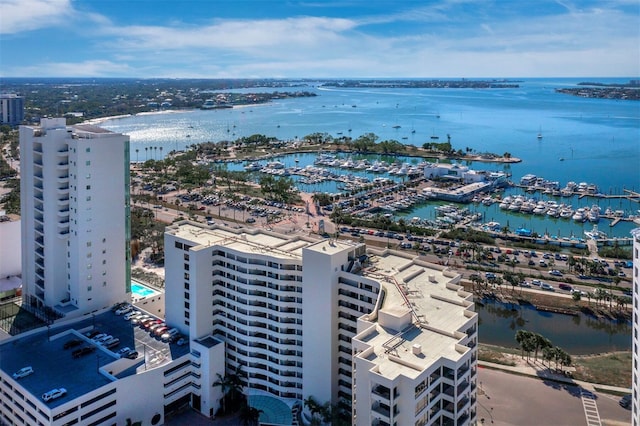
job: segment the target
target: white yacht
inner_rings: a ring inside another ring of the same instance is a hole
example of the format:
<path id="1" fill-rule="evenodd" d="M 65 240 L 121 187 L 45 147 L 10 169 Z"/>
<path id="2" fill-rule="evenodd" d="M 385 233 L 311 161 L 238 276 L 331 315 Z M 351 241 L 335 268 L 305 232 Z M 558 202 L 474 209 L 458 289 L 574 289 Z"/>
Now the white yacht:
<path id="1" fill-rule="evenodd" d="M 560 215 L 559 213 L 560 218 L 564 218 L 566 219 L 571 218 L 574 213 L 573 209 L 570 207 L 566 206 L 560 209 Z"/>
<path id="2" fill-rule="evenodd" d="M 577 222 L 584 222 L 588 219 L 587 218 L 584 208 L 578 208 L 574 213 L 572 216 L 572 220 L 576 221 Z"/>
<path id="3" fill-rule="evenodd" d="M 244 166 L 244 170 L 247 171 L 257 171 L 261 170 L 263 166 L 260 164 L 256 162 L 252 162 Z"/>

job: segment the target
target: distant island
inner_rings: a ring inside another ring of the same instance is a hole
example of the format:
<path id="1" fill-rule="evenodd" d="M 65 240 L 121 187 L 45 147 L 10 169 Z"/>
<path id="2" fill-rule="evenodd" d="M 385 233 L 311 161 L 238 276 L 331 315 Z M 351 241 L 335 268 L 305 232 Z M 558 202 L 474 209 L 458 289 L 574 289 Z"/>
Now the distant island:
<path id="1" fill-rule="evenodd" d="M 483 89 L 518 88 L 520 81 L 499 79 L 501 80 L 474 80 L 463 79 L 459 80 L 351 80 L 331 81 L 323 83 L 322 86 L 332 87 L 367 88 L 470 88 Z"/>
<path id="2" fill-rule="evenodd" d="M 640 80 L 631 80 L 627 83 L 610 83 L 588 82 L 580 82 L 576 88 L 567 88 L 555 89 L 556 92 L 585 98 L 608 99 L 631 100 L 640 100 Z"/>

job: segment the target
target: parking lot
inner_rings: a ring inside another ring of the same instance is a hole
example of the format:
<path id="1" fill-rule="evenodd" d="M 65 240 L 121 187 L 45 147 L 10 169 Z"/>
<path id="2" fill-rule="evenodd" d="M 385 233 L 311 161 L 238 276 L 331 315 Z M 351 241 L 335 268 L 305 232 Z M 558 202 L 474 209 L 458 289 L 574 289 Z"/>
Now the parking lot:
<path id="1" fill-rule="evenodd" d="M 484 368 L 478 368 L 478 396 L 477 417 L 480 424 L 484 418 L 484 425 L 506 426 L 510 425 L 529 426 L 547 425 L 562 426 L 574 426 L 594 424 L 587 422 L 587 413 L 592 417 L 594 400 L 601 425 L 628 425 L 631 420 L 631 411 L 620 406 L 618 402 L 620 397 L 598 392 L 587 392 L 593 394 L 593 400 L 585 398 L 583 390 L 578 385 L 562 384 L 547 380 L 511 374 L 501 371 Z"/>

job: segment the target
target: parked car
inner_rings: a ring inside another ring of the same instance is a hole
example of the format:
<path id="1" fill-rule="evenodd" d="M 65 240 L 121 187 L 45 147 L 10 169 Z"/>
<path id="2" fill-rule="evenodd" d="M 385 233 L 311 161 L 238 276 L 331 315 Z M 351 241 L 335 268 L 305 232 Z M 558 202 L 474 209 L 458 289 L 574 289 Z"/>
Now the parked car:
<path id="1" fill-rule="evenodd" d="M 122 357 L 131 352 L 131 348 L 127 347 L 123 347 L 125 348 L 120 349 L 116 354 Z"/>
<path id="2" fill-rule="evenodd" d="M 135 317 L 142 315 L 142 313 L 138 311 L 132 310 L 132 311 L 125 314 L 124 316 L 124 320 L 130 320 L 134 318 Z"/>
<path id="3" fill-rule="evenodd" d="M 166 324 L 165 324 L 161 322 L 161 323 L 152 324 L 148 329 L 149 332 L 153 334 L 155 334 L 155 331 L 161 328 L 166 327 Z"/>
<path id="4" fill-rule="evenodd" d="M 117 315 L 122 315 L 127 313 L 133 310 L 133 307 L 130 305 L 125 305 L 116 310 L 115 313 Z"/>
<path id="5" fill-rule="evenodd" d="M 17 380 L 17 379 L 22 378 L 34 373 L 34 371 L 32 367 L 31 366 L 27 366 L 22 368 L 14 373 L 13 373 L 12 377 Z"/>
<path id="6" fill-rule="evenodd" d="M 550 270 L 549 273 L 551 275 L 558 276 L 560 277 L 564 275 L 558 270 Z"/>
<path id="7" fill-rule="evenodd" d="M 186 339 L 184 338 L 179 338 L 176 343 L 179 346 L 183 346 L 187 344 L 188 343 Z"/>
<path id="8" fill-rule="evenodd" d="M 151 329 L 152 326 L 163 323 L 163 321 L 159 319 L 153 319 L 150 321 L 146 321 L 148 322 L 143 323 L 143 327 L 146 331 L 147 330 Z"/>
<path id="9" fill-rule="evenodd" d="M 75 347 L 81 345 L 83 342 L 83 340 L 79 339 L 73 339 L 66 341 L 63 345 L 63 349 L 67 349 Z"/>
<path id="10" fill-rule="evenodd" d="M 520 283 L 520 286 L 526 288 L 531 288 L 531 285 L 526 281 L 524 281 Z"/>
<path id="11" fill-rule="evenodd" d="M 102 333 L 99 330 L 95 329 L 85 333 L 85 335 L 86 337 L 91 339 L 98 335 Z"/>
<path id="12" fill-rule="evenodd" d="M 109 335 L 105 335 L 105 336 L 98 339 L 93 339 L 94 343 L 102 345 L 113 338 L 113 336 Z"/>
<path id="13" fill-rule="evenodd" d="M 107 348 L 112 348 L 118 346 L 120 342 L 120 339 L 116 337 L 112 337 L 112 338 L 102 342 L 102 346 L 106 347 Z"/>
<path id="14" fill-rule="evenodd" d="M 111 308 L 111 310 L 114 312 L 123 307 L 129 304 L 126 302 L 121 302 L 114 304 Z"/>
<path id="15" fill-rule="evenodd" d="M 573 292 L 573 287 L 570 285 L 565 283 L 561 283 L 557 286 L 562 290 Z"/>
<path id="16" fill-rule="evenodd" d="M 151 315 L 144 314 L 142 315 L 136 316 L 131 319 L 131 323 L 134 324 L 139 324 L 143 322 L 144 320 L 152 318 L 149 316 Z"/>
<path id="17" fill-rule="evenodd" d="M 154 336 L 160 337 L 161 335 L 169 329 L 166 325 L 162 325 L 164 326 L 159 327 L 153 331 Z"/>
<path id="18" fill-rule="evenodd" d="M 65 388 L 56 388 L 58 389 L 54 389 L 47 392 L 42 395 L 42 399 L 46 402 L 59 398 L 65 395 L 67 392 Z"/>
<path id="19" fill-rule="evenodd" d="M 178 334 L 179 330 L 177 328 L 173 328 L 171 329 L 166 331 L 162 334 L 161 338 L 166 341 L 171 339 L 174 336 Z"/>
<path id="20" fill-rule="evenodd" d="M 543 283 L 541 284 L 541 288 L 542 290 L 551 291 L 555 291 L 555 288 L 549 284 L 545 283 Z"/>
<path id="21" fill-rule="evenodd" d="M 106 333 L 100 333 L 92 337 L 92 342 L 96 343 L 102 339 L 103 339 L 108 336 Z"/>
<path id="22" fill-rule="evenodd" d="M 139 353 L 137 351 L 133 350 L 132 350 L 124 356 L 125 358 L 132 359 L 136 359 L 138 357 Z"/>
<path id="23" fill-rule="evenodd" d="M 621 406 L 626 409 L 630 409 L 631 407 L 631 394 L 626 394 L 628 395 L 624 395 L 619 401 L 620 406 Z"/>
<path id="24" fill-rule="evenodd" d="M 85 346 L 81 348 L 73 351 L 72 354 L 73 358 L 79 358 L 87 354 L 91 353 L 96 350 L 95 346 Z"/>

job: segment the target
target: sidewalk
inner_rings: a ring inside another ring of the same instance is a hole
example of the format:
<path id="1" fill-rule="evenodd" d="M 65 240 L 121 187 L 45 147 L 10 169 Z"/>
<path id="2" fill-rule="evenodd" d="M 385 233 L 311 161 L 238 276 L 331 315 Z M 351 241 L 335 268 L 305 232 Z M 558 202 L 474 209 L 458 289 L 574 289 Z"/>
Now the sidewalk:
<path id="1" fill-rule="evenodd" d="M 609 391 L 621 393 L 631 393 L 631 388 L 618 387 L 601 384 L 580 381 L 556 372 L 539 362 L 528 360 L 525 365 L 512 366 L 482 361 L 478 361 L 479 366 L 496 370 L 500 370 L 505 372 L 538 378 L 542 380 L 550 380 L 566 384 L 579 386 L 584 389 L 594 392 L 598 390 Z M 574 368 L 565 368 L 565 371 L 571 372 Z"/>

